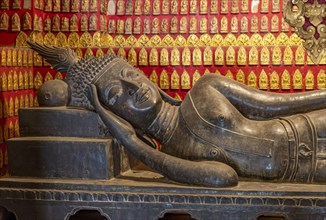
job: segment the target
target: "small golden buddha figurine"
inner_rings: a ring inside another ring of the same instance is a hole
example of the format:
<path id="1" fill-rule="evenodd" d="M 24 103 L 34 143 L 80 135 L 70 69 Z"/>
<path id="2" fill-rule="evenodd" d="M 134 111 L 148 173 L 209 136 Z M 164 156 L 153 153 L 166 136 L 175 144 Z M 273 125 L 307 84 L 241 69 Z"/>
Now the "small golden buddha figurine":
<path id="1" fill-rule="evenodd" d="M 3 118 L 7 118 L 8 116 L 9 106 L 7 98 L 4 98 L 3 109 Z"/>
<path id="2" fill-rule="evenodd" d="M 39 105 L 37 98 L 37 97 L 36 95 L 33 101 L 33 105 L 34 107 L 38 107 Z"/>
<path id="3" fill-rule="evenodd" d="M 71 0 L 71 12 L 79 12 L 79 9 L 80 5 L 79 0 Z"/>
<path id="4" fill-rule="evenodd" d="M 23 54 L 22 49 L 18 49 L 17 56 L 17 66 L 21 67 L 22 65 Z"/>
<path id="5" fill-rule="evenodd" d="M 9 8 L 9 0 L 1 0 L 1 6 L 0 4 L 1 9 L 6 10 L 10 9 Z"/>
<path id="6" fill-rule="evenodd" d="M 131 18 L 127 18 L 125 22 L 124 33 L 125 34 L 132 34 L 132 22 Z"/>
<path id="7" fill-rule="evenodd" d="M 240 69 L 236 75 L 236 80 L 241 83 L 244 84 L 245 84 L 245 76 L 244 72 Z"/>
<path id="8" fill-rule="evenodd" d="M 228 4 L 228 0 L 221 0 L 221 14 L 227 14 L 229 10 L 228 7 L 229 7 Z"/>
<path id="9" fill-rule="evenodd" d="M 19 104 L 19 100 L 17 96 L 16 95 L 14 102 L 14 116 L 17 116 L 18 114 Z"/>
<path id="10" fill-rule="evenodd" d="M 215 52 L 214 61 L 215 65 L 224 65 L 224 52 L 222 48 L 221 47 L 217 47 L 216 51 Z"/>
<path id="11" fill-rule="evenodd" d="M 192 77 L 192 85 L 193 87 L 196 83 L 201 77 L 201 76 L 198 70 L 196 70 Z"/>
<path id="12" fill-rule="evenodd" d="M 29 77 L 27 71 L 24 71 L 24 78 L 23 83 L 24 81 L 23 89 L 25 89 L 25 90 L 29 88 Z"/>
<path id="13" fill-rule="evenodd" d="M 161 66 L 165 66 L 169 65 L 169 57 L 168 50 L 165 48 L 164 47 L 161 51 L 160 58 L 160 64 Z"/>
<path id="14" fill-rule="evenodd" d="M 16 13 L 14 13 L 11 18 L 11 25 L 12 23 L 11 28 L 11 30 L 14 31 L 20 31 L 20 18 L 18 14 Z"/>
<path id="15" fill-rule="evenodd" d="M 136 66 L 137 64 L 137 54 L 135 50 L 133 49 L 135 48 L 131 48 L 128 53 L 128 61 L 131 65 Z"/>
<path id="16" fill-rule="evenodd" d="M 7 76 L 5 72 L 3 72 L 1 76 L 1 91 L 7 91 L 8 89 L 8 83 Z"/>
<path id="17" fill-rule="evenodd" d="M 89 0 L 82 0 L 81 3 L 81 12 L 88 12 L 89 10 Z"/>
<path id="18" fill-rule="evenodd" d="M 302 78 L 302 76 L 301 72 L 297 69 L 293 75 L 293 89 L 302 89 L 303 85 Z"/>
<path id="19" fill-rule="evenodd" d="M 258 85 L 259 83 L 259 89 L 266 90 L 268 89 L 268 77 L 265 71 L 266 70 L 262 70 L 259 76 L 259 80 Z"/>
<path id="20" fill-rule="evenodd" d="M 159 34 L 159 19 L 158 18 L 154 18 L 152 22 L 152 34 Z"/>
<path id="21" fill-rule="evenodd" d="M 102 32 L 106 32 L 107 30 L 107 20 L 105 15 L 100 15 L 100 31 Z"/>
<path id="22" fill-rule="evenodd" d="M 251 71 L 248 76 L 247 81 L 248 85 L 247 83 L 248 86 L 253 88 L 257 88 L 257 77 L 253 71 Z"/>
<path id="23" fill-rule="evenodd" d="M 191 88 L 190 81 L 190 77 L 186 70 L 184 70 L 181 76 L 181 89 L 189 89 Z"/>
<path id="24" fill-rule="evenodd" d="M 162 3 L 162 14 L 169 14 L 169 9 L 170 9 L 169 5 L 169 1 L 171 0 L 163 0 Z"/>
<path id="25" fill-rule="evenodd" d="M 285 69 L 282 75 L 281 84 L 281 88 L 284 90 L 289 90 L 291 87 L 290 79 L 290 75 L 288 71 L 286 70 Z"/>
<path id="26" fill-rule="evenodd" d="M 158 85 L 158 78 L 157 74 L 155 70 L 153 70 L 153 71 L 149 77 L 149 78 L 154 84 Z"/>
<path id="27" fill-rule="evenodd" d="M 249 65 L 258 65 L 258 51 L 256 47 L 252 47 L 249 52 Z"/>
<path id="28" fill-rule="evenodd" d="M 207 0 L 200 0 L 200 14 L 207 14 L 207 10 L 208 8 L 207 4 Z"/>
<path id="29" fill-rule="evenodd" d="M 272 0 L 272 12 L 277 13 L 275 12 L 280 12 L 280 0 Z"/>
<path id="30" fill-rule="evenodd" d="M 53 0 L 53 12 L 60 12 L 61 10 L 60 3 L 61 5 L 60 0 Z"/>
<path id="31" fill-rule="evenodd" d="M 247 56 L 245 48 L 242 46 L 241 46 L 238 51 L 237 64 L 240 65 L 246 65 L 247 63 Z"/>
<path id="32" fill-rule="evenodd" d="M 5 11 L 2 15 L 1 13 L 0 20 L 0 30 L 8 30 L 9 25 L 9 21 L 8 16 L 6 12 Z"/>
<path id="33" fill-rule="evenodd" d="M 15 137 L 14 136 L 14 126 L 12 121 L 10 121 L 8 127 L 8 139 Z"/>
<path id="34" fill-rule="evenodd" d="M 182 52 L 182 65 L 187 66 L 189 66 L 190 65 L 191 55 L 190 51 L 188 47 L 185 47 Z"/>
<path id="35" fill-rule="evenodd" d="M 150 20 L 147 18 L 144 19 L 143 33 L 146 34 L 150 34 Z"/>
<path id="36" fill-rule="evenodd" d="M 14 105 L 14 101 L 13 97 L 11 97 L 9 98 L 8 115 L 9 117 L 13 117 L 15 112 Z"/>
<path id="37" fill-rule="evenodd" d="M 124 59 L 127 60 L 126 53 L 124 49 L 120 47 L 117 53 L 117 55 L 118 55 Z M 110 52 L 109 52 L 110 50 L 108 50 L 108 54 L 110 54 Z M 113 52 L 111 52 L 111 53 L 115 53 Z"/>
<path id="38" fill-rule="evenodd" d="M 148 66 L 148 56 L 147 52 L 145 48 L 142 48 L 139 53 L 139 60 L 138 62 L 139 66 Z"/>
<path id="39" fill-rule="evenodd" d="M 210 47 L 206 47 L 204 51 L 204 65 L 211 65 L 213 64 L 212 57 L 213 57 L 212 55 L 212 51 Z"/>
<path id="40" fill-rule="evenodd" d="M 7 49 L 7 61 L 6 66 L 8 66 L 8 67 L 12 66 L 12 54 L 11 49 Z"/>
<path id="41" fill-rule="evenodd" d="M 269 53 L 269 51 L 267 47 L 263 47 L 260 54 L 260 64 L 263 65 L 269 65 L 270 58 Z"/>
<path id="42" fill-rule="evenodd" d="M 253 34 L 254 33 L 258 32 L 258 17 L 256 16 L 252 16 L 251 21 L 251 26 L 250 30 Z"/>
<path id="43" fill-rule="evenodd" d="M 170 33 L 174 34 L 177 33 L 178 33 L 178 28 L 179 24 L 178 26 L 178 21 L 177 17 L 173 17 L 171 20 L 170 29 Z"/>
<path id="44" fill-rule="evenodd" d="M 44 78 L 44 82 L 46 82 L 54 79 L 53 78 L 53 77 L 50 72 L 47 72 Z"/>
<path id="45" fill-rule="evenodd" d="M 70 12 L 70 0 L 62 0 L 62 12 Z"/>
<path id="46" fill-rule="evenodd" d="M 279 76 L 276 71 L 273 71 L 271 75 L 270 76 L 270 89 L 273 90 L 278 90 L 279 88 Z"/>
<path id="47" fill-rule="evenodd" d="M 41 74 L 39 73 L 41 72 L 37 72 L 37 73 L 34 78 L 34 89 L 39 89 L 40 87 L 43 83 L 43 78 Z"/>
<path id="48" fill-rule="evenodd" d="M 13 74 L 12 70 L 10 71 L 9 72 L 7 76 L 7 81 L 8 85 L 7 83 L 7 89 L 8 91 L 12 91 L 13 89 Z"/>
<path id="49" fill-rule="evenodd" d="M 174 70 L 171 76 L 171 89 L 180 89 L 180 78 L 176 70 Z"/>
<path id="50" fill-rule="evenodd" d="M 34 87 L 34 78 L 33 73 L 34 72 L 30 71 L 28 77 L 29 75 L 28 83 L 29 81 L 29 89 L 35 88 Z"/>
<path id="51" fill-rule="evenodd" d="M 234 14 L 238 14 L 239 12 L 239 0 L 232 0 L 231 5 L 231 13 Z"/>
<path id="52" fill-rule="evenodd" d="M 241 20 L 240 28 L 240 32 L 243 33 L 248 33 L 248 21 L 247 17 L 243 17 Z"/>
<path id="53" fill-rule="evenodd" d="M 159 15 L 161 13 L 160 8 L 160 0 L 154 0 L 153 5 L 153 15 Z"/>
<path id="54" fill-rule="evenodd" d="M 169 78 L 167 73 L 166 70 L 163 70 L 161 74 L 160 75 L 160 88 L 163 89 L 169 89 Z"/>
<path id="55" fill-rule="evenodd" d="M 190 14 L 197 14 L 197 0 L 190 0 Z"/>
<path id="56" fill-rule="evenodd" d="M 180 21 L 180 28 L 179 32 L 185 34 L 183 33 L 187 33 L 187 18 L 186 17 L 182 17 Z"/>
<path id="57" fill-rule="evenodd" d="M 217 14 L 218 12 L 218 0 L 211 0 L 210 9 L 210 14 Z"/>
<path id="58" fill-rule="evenodd" d="M 321 69 L 318 74 L 317 77 L 317 89 L 325 89 L 326 87 L 326 77 L 325 70 Z"/>
<path id="59" fill-rule="evenodd" d="M 89 31 L 97 31 L 97 16 L 94 14 L 92 14 L 89 19 Z"/>
<path id="60" fill-rule="evenodd" d="M 164 34 L 168 33 L 168 20 L 164 18 L 165 19 L 162 19 L 161 23 L 161 27 L 160 32 Z"/>
<path id="61" fill-rule="evenodd" d="M 151 4 L 150 0 L 145 0 L 144 5 L 144 15 L 149 15 L 150 13 Z"/>
<path id="62" fill-rule="evenodd" d="M 272 51 L 272 64 L 275 65 L 281 65 L 281 62 L 282 54 L 281 50 L 279 46 L 275 46 Z"/>
<path id="63" fill-rule="evenodd" d="M 189 33 L 197 33 L 197 18 L 195 17 L 191 17 L 190 22 Z"/>
<path id="64" fill-rule="evenodd" d="M 45 12 L 52 12 L 52 0 L 45 0 L 45 4 L 44 9 Z"/>
<path id="65" fill-rule="evenodd" d="M 202 65 L 202 54 L 200 49 L 199 48 L 195 48 L 193 52 L 192 61 L 193 59 L 193 64 L 194 66 L 198 66 Z"/>
<path id="66" fill-rule="evenodd" d="M 305 89 L 308 90 L 313 90 L 314 88 L 314 76 L 311 70 L 308 70 L 308 71 L 305 77 Z"/>
<path id="67" fill-rule="evenodd" d="M 36 13 L 34 16 L 33 22 L 33 26 L 35 31 L 38 31 L 38 17 Z M 36 36 L 36 33 L 34 32 L 31 33 L 35 36 Z M 35 37 L 34 40 L 36 41 Z"/>
<path id="68" fill-rule="evenodd" d="M 233 17 L 231 20 L 231 33 L 238 33 L 238 18 L 237 17 Z"/>
<path id="69" fill-rule="evenodd" d="M 203 33 L 207 33 L 207 19 L 205 18 L 201 18 L 200 22 L 199 31 L 199 32 L 203 34 Z"/>
<path id="70" fill-rule="evenodd" d="M 228 33 L 229 32 L 228 29 L 228 20 L 224 15 L 221 20 L 220 33 Z"/>
<path id="71" fill-rule="evenodd" d="M 97 12 L 98 8 L 98 0 L 90 0 L 90 12 Z"/>
<path id="72" fill-rule="evenodd" d="M 17 66 L 17 51 L 14 47 L 14 49 L 12 49 L 12 66 L 15 67 Z"/>
<path id="73" fill-rule="evenodd" d="M 8 124 L 6 123 L 4 123 L 3 132 L 3 137 L 5 143 L 8 139 Z"/>
<path id="74" fill-rule="evenodd" d="M 211 34 L 215 34 L 218 33 L 218 22 L 216 17 L 213 17 L 210 21 L 210 32 Z"/>
<path id="75" fill-rule="evenodd" d="M 132 0 L 126 0 L 126 13 L 124 14 L 128 15 L 132 15 L 133 8 L 133 4 Z"/>
<path id="76" fill-rule="evenodd" d="M 134 14 L 137 15 L 141 15 L 142 13 L 142 4 L 143 4 L 142 0 L 137 0 L 135 1 L 135 5 Z"/>
<path id="77" fill-rule="evenodd" d="M 282 32 L 289 32 L 290 27 L 288 23 L 283 19 L 285 18 L 282 18 L 281 27 Z"/>
<path id="78" fill-rule="evenodd" d="M 181 14 L 188 14 L 188 0 L 181 0 L 180 13 Z"/>
<path id="79" fill-rule="evenodd" d="M 16 120 L 14 126 L 14 137 L 19 137 L 20 136 L 19 127 L 19 123 L 18 122 L 20 121 Z"/>
<path id="80" fill-rule="evenodd" d="M 65 32 L 69 31 L 69 19 L 67 17 L 63 17 L 61 21 L 62 22 L 61 27 L 61 31 Z"/>
<path id="81" fill-rule="evenodd" d="M 262 0 L 261 4 L 261 8 L 260 12 L 263 13 L 268 13 L 269 11 L 269 0 Z"/>
<path id="82" fill-rule="evenodd" d="M 117 15 L 124 15 L 125 13 L 125 1 L 123 0 L 118 0 L 117 5 Z"/>
<path id="83" fill-rule="evenodd" d="M 176 66 L 180 65 L 180 53 L 178 49 L 179 48 L 173 48 L 171 52 L 171 60 L 170 58 L 171 62 L 170 65 L 172 66 Z"/>
<path id="84" fill-rule="evenodd" d="M 241 0 L 241 13 L 248 13 L 249 11 L 249 4 L 248 0 Z"/>
<path id="85" fill-rule="evenodd" d="M 292 50 L 290 46 L 287 46 L 284 51 L 284 55 L 283 62 L 284 65 L 292 65 L 293 61 L 293 54 Z"/>
<path id="86" fill-rule="evenodd" d="M 231 46 L 229 47 L 228 48 L 226 52 L 226 65 L 235 65 L 235 51 L 233 47 Z"/>
<path id="87" fill-rule="evenodd" d="M 44 29 L 43 27 L 44 31 L 48 32 L 51 31 L 51 20 L 49 16 L 47 16 L 44 22 Z"/>
<path id="88" fill-rule="evenodd" d="M 170 13 L 173 14 L 178 14 L 178 0 L 172 0 L 171 3 L 170 7 L 171 5 L 171 8 Z"/>
<path id="89" fill-rule="evenodd" d="M 85 14 L 81 16 L 80 26 L 80 30 L 85 32 L 88 31 L 88 18 L 86 14 Z"/>
<path id="90" fill-rule="evenodd" d="M 269 25 L 268 24 L 268 20 L 267 16 L 262 16 L 261 21 L 261 27 L 260 32 L 268 32 Z"/>
<path id="91" fill-rule="evenodd" d="M 70 19 L 70 31 L 73 32 L 77 32 L 78 30 L 78 19 L 76 15 L 73 15 Z"/>
<path id="92" fill-rule="evenodd" d="M 279 30 L 279 19 L 277 15 L 273 15 L 272 19 L 271 20 L 271 32 L 278 32 Z"/>
<path id="93" fill-rule="evenodd" d="M 30 101 L 28 95 L 26 94 L 24 98 L 24 107 L 26 108 L 30 107 Z"/>
<path id="94" fill-rule="evenodd" d="M 304 65 L 305 61 L 305 50 L 303 46 L 301 45 L 299 46 L 298 47 L 295 53 L 295 64 L 298 65 Z"/>
<path id="95" fill-rule="evenodd" d="M 230 79 L 234 79 L 233 73 L 229 70 L 228 69 L 225 75 L 225 77 L 229 78 Z"/>
<path id="96" fill-rule="evenodd" d="M 53 17 L 52 22 L 52 31 L 60 31 L 60 18 L 58 14 L 57 14 Z"/>
<path id="97" fill-rule="evenodd" d="M 20 0 L 13 0 L 12 9 L 21 9 Z"/>
<path id="98" fill-rule="evenodd" d="M 158 52 L 156 48 L 152 48 L 150 52 L 149 63 L 150 66 L 158 66 Z"/>
<path id="99" fill-rule="evenodd" d="M 108 25 L 108 33 L 113 34 L 111 33 L 115 33 L 116 29 L 116 24 L 115 20 L 109 20 Z"/>
<path id="100" fill-rule="evenodd" d="M 23 16 L 23 30 L 32 30 L 31 22 L 32 20 L 30 15 L 27 11 Z"/>
<path id="101" fill-rule="evenodd" d="M 18 90 L 19 86 L 18 85 L 18 75 L 16 71 L 16 69 L 13 73 L 13 89 L 14 91 Z"/>

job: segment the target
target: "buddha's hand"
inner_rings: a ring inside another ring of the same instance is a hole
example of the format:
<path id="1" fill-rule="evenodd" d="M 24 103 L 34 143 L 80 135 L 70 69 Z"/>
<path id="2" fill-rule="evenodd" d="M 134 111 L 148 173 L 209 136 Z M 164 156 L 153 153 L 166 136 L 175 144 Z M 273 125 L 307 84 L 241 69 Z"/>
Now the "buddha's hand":
<path id="1" fill-rule="evenodd" d="M 119 138 L 127 137 L 127 136 L 136 134 L 135 130 L 131 124 L 103 106 L 100 102 L 98 95 L 96 86 L 92 83 L 90 86 L 90 101 L 93 106 L 94 107 L 96 112 L 107 127 L 112 135 L 119 140 Z"/>

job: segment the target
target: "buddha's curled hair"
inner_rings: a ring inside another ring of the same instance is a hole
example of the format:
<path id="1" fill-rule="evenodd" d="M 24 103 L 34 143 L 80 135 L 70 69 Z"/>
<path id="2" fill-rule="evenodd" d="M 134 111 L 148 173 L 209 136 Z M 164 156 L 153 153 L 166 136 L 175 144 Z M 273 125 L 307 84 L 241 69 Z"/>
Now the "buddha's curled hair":
<path id="1" fill-rule="evenodd" d="M 91 110 L 95 110 L 90 101 L 91 96 L 90 86 L 89 86 L 92 82 L 98 75 L 103 73 L 108 65 L 113 59 L 117 57 L 116 55 L 112 54 L 110 55 L 104 55 L 103 57 L 99 58 L 91 56 L 80 60 L 76 64 L 71 67 L 67 73 L 66 79 L 70 89 L 70 101 L 69 105 L 79 107 L 85 108 Z"/>

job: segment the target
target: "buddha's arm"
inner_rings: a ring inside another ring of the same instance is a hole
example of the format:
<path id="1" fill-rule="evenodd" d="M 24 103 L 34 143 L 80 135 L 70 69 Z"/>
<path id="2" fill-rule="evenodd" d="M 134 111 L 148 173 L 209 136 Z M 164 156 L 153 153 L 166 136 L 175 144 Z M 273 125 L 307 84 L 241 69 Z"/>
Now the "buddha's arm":
<path id="1" fill-rule="evenodd" d="M 202 87 L 199 89 L 204 89 L 209 85 L 213 87 L 221 93 L 245 116 L 252 119 L 265 119 L 276 118 L 288 115 L 313 111 L 313 110 L 324 109 L 326 108 L 326 90 L 322 90 L 306 92 L 286 94 L 275 93 L 267 92 L 252 88 L 230 79 L 226 77 L 213 75 L 205 75 L 197 82 L 196 86 Z"/>
<path id="2" fill-rule="evenodd" d="M 183 183 L 197 185 L 212 187 L 228 187 L 237 185 L 238 179 L 237 173 L 229 166 L 225 164 L 217 162 L 197 162 L 185 160 L 165 154 L 150 147 L 138 138 L 134 129 L 130 124 L 102 106 L 97 96 L 96 87 L 92 84 L 92 102 L 98 114 L 104 123 L 110 130 L 111 134 L 130 152 L 139 160 L 152 169 L 162 174 L 172 180 Z"/>

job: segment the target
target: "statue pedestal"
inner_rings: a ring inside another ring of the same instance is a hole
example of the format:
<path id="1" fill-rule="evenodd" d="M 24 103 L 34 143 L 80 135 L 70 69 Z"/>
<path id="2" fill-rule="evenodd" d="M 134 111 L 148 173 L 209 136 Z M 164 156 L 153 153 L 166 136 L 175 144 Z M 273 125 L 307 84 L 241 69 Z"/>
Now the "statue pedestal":
<path id="1" fill-rule="evenodd" d="M 220 189 L 196 187 L 175 184 L 163 178 L 158 174 L 147 171 L 128 171 L 119 177 L 108 180 L 79 180 L 47 179 L 8 178 L 0 179 L 0 204 L 15 215 L 19 219 L 29 220 L 39 219 L 56 220 L 69 219 L 81 212 L 86 213 L 95 213 L 108 219 L 134 220 L 138 219 L 147 220 L 156 220 L 161 218 L 167 213 L 188 213 L 194 219 L 202 220 L 221 219 L 252 220 L 261 217 L 274 217 L 278 219 L 314 219 L 322 220 L 326 218 L 326 203 L 325 186 L 321 185 L 275 183 L 261 182 L 248 182 L 240 181 L 238 187 Z M 91 218 L 92 220 L 101 218 Z"/>

